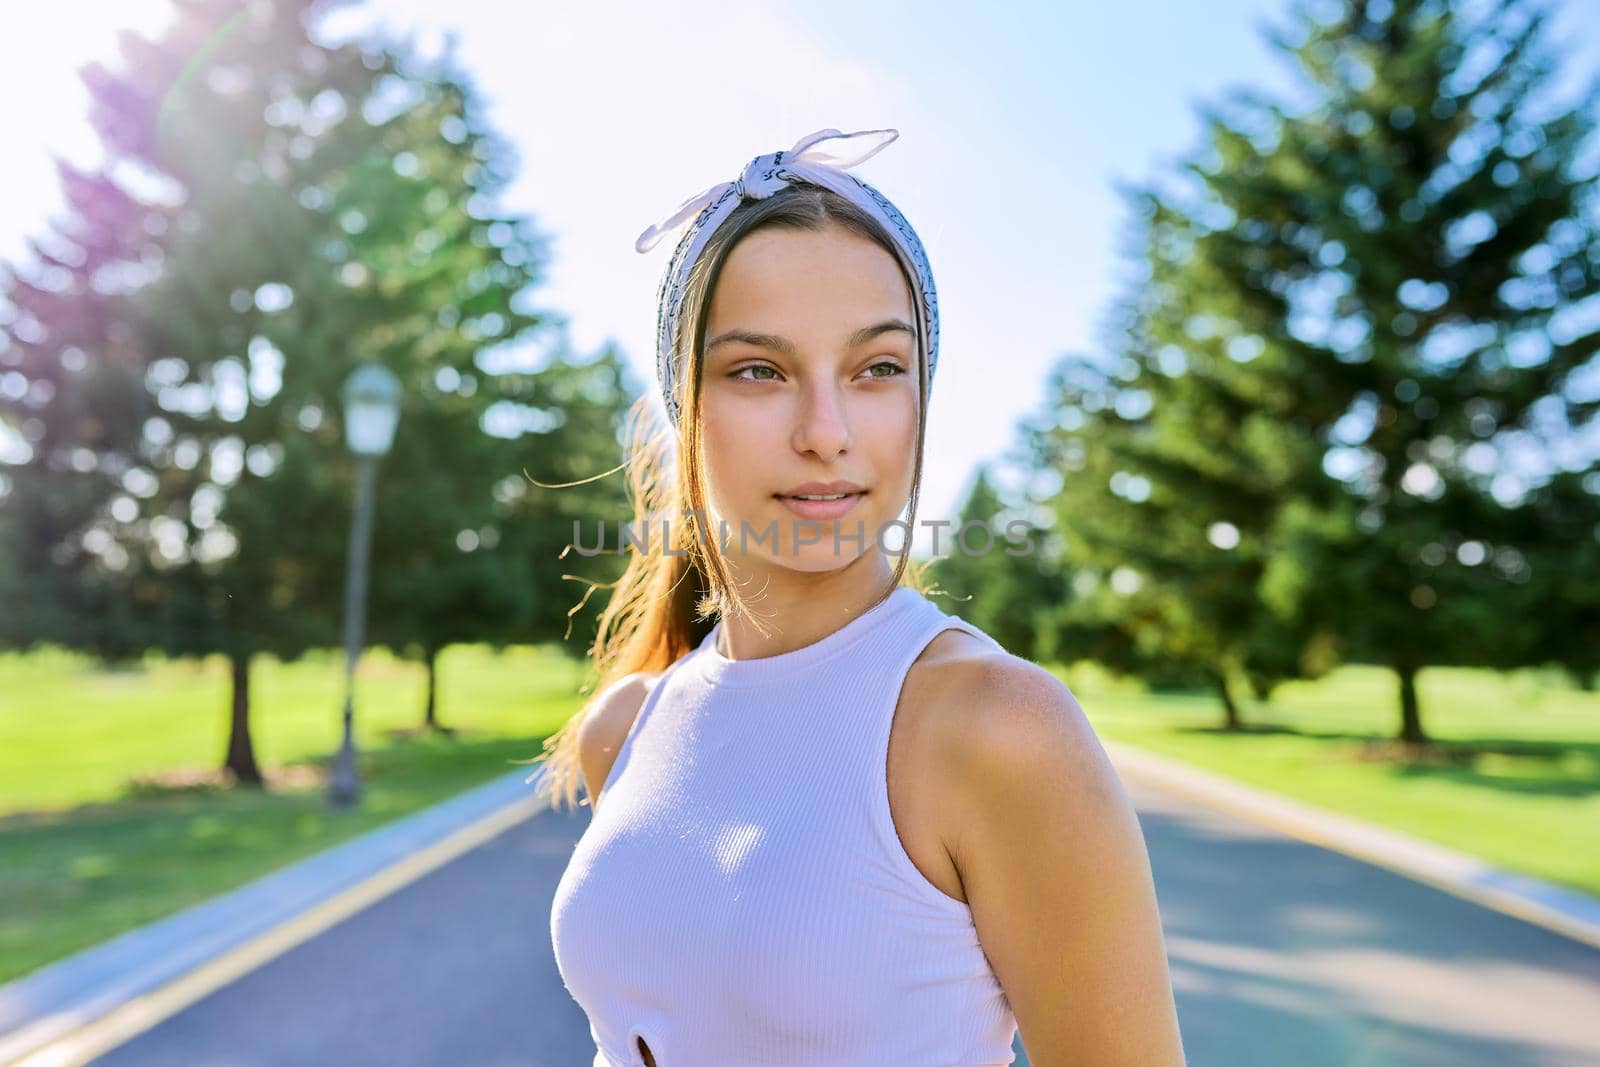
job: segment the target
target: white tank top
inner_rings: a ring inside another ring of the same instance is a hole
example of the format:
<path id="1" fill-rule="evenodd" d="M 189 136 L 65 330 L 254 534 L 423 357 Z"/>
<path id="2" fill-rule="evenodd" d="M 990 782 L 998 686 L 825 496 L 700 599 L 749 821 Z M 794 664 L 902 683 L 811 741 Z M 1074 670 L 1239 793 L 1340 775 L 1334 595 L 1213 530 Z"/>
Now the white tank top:
<path id="1" fill-rule="evenodd" d="M 697 648 L 671 665 L 645 699 L 602 787 L 602 802 L 578 842 L 554 894 L 550 931 L 560 977 L 589 1020 L 597 1067 L 642 1067 L 641 1036 L 659 1067 L 929 1067 L 1010 1064 L 1017 1027 L 1010 1006 L 981 946 L 969 907 L 931 884 L 906 853 L 891 818 L 886 769 L 891 722 L 907 670 L 937 633 L 957 627 L 1001 647 L 977 627 L 945 612 L 918 591 L 901 585 L 886 600 L 810 646 L 767 658 L 731 660 L 716 651 L 720 621 Z"/>

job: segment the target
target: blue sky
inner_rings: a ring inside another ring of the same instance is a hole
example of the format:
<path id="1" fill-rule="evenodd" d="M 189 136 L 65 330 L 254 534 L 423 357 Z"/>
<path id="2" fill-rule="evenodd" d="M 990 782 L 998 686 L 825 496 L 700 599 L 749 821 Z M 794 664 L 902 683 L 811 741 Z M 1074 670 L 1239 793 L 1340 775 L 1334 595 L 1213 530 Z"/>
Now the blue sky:
<path id="1" fill-rule="evenodd" d="M 995 5 L 893 2 L 540 4 L 502 0 L 388 0 L 354 7 L 329 26 L 340 35 L 380 22 L 390 33 L 415 32 L 423 50 L 435 50 L 447 29 L 459 35 L 458 54 L 490 103 L 490 120 L 516 146 L 521 168 L 506 205 L 534 217 L 552 238 L 549 283 L 534 302 L 567 315 L 572 343 L 586 352 L 613 338 L 624 350 L 642 387 L 653 388 L 654 295 L 671 241 L 641 256 L 632 249 L 639 232 L 693 193 L 735 176 L 752 155 L 783 148 L 816 129 L 898 128 L 901 137 L 859 168 L 861 174 L 896 202 L 924 239 L 940 290 L 943 347 L 931 408 L 922 518 L 953 518 L 978 462 L 997 457 L 1014 442 L 1016 420 L 1038 407 L 1048 369 L 1064 352 L 1093 350 L 1102 314 L 1124 268 L 1118 249 L 1127 214 L 1113 181 L 1149 179 L 1198 146 L 1197 104 L 1244 84 L 1293 98 L 1295 75 L 1263 39 L 1262 24 L 1283 24 L 1289 6 L 1280 0 L 1103 0 Z M 117 28 L 159 29 L 168 5 L 156 0 L 56 0 L 7 13 L 12 31 L 0 45 L 0 68 L 14 120 L 0 223 L 0 258 L 14 262 L 59 204 L 49 153 L 89 164 L 96 156 L 76 67 L 112 55 Z M 1569 82 L 1600 74 L 1600 23 L 1593 0 L 1557 0 L 1556 35 L 1571 51 Z"/>

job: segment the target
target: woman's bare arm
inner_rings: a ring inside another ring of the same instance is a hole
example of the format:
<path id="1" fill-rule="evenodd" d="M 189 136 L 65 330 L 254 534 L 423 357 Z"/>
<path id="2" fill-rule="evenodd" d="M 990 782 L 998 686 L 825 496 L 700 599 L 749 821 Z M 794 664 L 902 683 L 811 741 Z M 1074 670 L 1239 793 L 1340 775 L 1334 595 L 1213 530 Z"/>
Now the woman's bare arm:
<path id="1" fill-rule="evenodd" d="M 1097 737 L 1068 688 L 1045 670 L 1017 657 L 986 655 L 967 658 L 947 692 L 955 744 L 945 746 L 957 813 L 951 849 L 982 944 L 1011 1003 L 1032 1067 L 1183 1067 L 1185 1061 L 1147 849 L 1135 810 Z"/>
<path id="2" fill-rule="evenodd" d="M 597 696 L 585 719 L 578 727 L 578 763 L 593 815 L 617 755 L 660 672 L 634 672 L 616 680 Z"/>

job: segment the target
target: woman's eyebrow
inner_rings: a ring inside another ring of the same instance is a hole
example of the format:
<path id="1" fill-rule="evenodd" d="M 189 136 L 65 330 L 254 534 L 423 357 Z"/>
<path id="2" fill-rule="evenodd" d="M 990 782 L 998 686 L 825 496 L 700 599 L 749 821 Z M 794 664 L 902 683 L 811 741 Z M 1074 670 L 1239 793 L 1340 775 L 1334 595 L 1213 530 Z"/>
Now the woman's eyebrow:
<path id="1" fill-rule="evenodd" d="M 720 334 L 706 344 L 704 351 L 707 355 L 719 345 L 732 342 L 741 342 L 758 347 L 769 348 L 792 358 L 796 350 L 793 342 L 780 336 L 739 329 L 733 329 Z M 846 348 L 854 348 L 867 343 L 886 332 L 902 331 L 914 337 L 915 333 L 911 326 L 899 319 L 889 319 L 857 330 L 848 339 Z"/>

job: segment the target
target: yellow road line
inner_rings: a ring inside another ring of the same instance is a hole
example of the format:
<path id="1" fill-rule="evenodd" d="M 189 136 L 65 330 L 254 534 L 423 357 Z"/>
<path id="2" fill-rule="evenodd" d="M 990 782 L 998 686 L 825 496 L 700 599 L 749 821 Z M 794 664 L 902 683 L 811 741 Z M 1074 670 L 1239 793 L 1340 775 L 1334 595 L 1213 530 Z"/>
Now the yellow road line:
<path id="1" fill-rule="evenodd" d="M 497 811 L 400 860 L 375 875 L 162 986 L 140 996 L 12 1063 L 11 1067 L 77 1067 L 136 1037 L 192 1004 L 254 970 L 543 810 L 548 803 L 531 795 Z"/>

